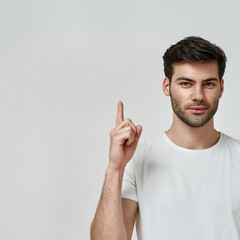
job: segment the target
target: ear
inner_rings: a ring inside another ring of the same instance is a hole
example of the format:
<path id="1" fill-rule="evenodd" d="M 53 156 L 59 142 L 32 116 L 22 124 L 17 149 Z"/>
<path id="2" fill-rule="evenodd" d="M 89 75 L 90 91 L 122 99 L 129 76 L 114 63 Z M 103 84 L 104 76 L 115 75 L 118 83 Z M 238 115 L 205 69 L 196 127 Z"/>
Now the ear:
<path id="1" fill-rule="evenodd" d="M 218 98 L 221 98 L 224 90 L 224 79 L 221 79 L 221 84 L 220 97 Z"/>
<path id="2" fill-rule="evenodd" d="M 170 96 L 170 80 L 166 77 L 165 77 L 162 85 L 162 89 L 164 93 L 166 96 Z"/>

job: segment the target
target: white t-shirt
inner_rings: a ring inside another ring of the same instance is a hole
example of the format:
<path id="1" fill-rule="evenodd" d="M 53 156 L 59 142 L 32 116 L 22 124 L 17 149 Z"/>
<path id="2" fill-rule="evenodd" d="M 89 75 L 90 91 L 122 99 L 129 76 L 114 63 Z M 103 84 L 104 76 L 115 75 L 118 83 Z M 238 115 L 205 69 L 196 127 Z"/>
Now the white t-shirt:
<path id="1" fill-rule="evenodd" d="M 173 143 L 168 137 L 164 131 L 159 136 L 155 137 L 149 141 L 140 142 L 133 157 L 127 165 L 125 170 L 121 196 L 138 202 L 139 209 L 136 220 L 136 229 L 139 240 L 240 240 L 240 141 L 222 133 L 218 142 L 213 146 L 207 149 L 199 150 L 194 150 L 183 148 Z"/>

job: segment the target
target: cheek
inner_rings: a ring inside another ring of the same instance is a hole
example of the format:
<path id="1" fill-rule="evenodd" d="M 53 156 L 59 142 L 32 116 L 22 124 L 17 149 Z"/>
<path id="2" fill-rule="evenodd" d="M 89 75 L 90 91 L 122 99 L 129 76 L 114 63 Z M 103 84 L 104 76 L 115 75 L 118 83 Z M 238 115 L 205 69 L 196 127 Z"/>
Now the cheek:
<path id="1" fill-rule="evenodd" d="M 178 102 L 183 104 L 188 103 L 190 98 L 190 94 L 185 90 L 186 91 L 177 90 L 179 91 L 172 91 L 172 95 L 174 99 L 175 98 Z"/>
<path id="2" fill-rule="evenodd" d="M 220 95 L 220 93 L 218 92 L 215 93 L 210 95 L 209 96 L 206 100 L 207 100 L 207 102 L 211 103 L 215 103 L 219 101 Z"/>
<path id="3" fill-rule="evenodd" d="M 181 89 L 177 88 L 176 86 L 172 86 L 170 89 L 170 91 L 173 97 L 178 98 L 178 99 L 181 98 L 182 99 L 185 95 L 186 97 L 186 92 L 185 92 Z"/>
<path id="4" fill-rule="evenodd" d="M 182 107 L 183 107 L 187 104 L 189 103 L 189 99 L 186 96 L 186 94 L 183 94 L 180 92 L 179 91 L 177 92 L 172 91 L 171 93 L 171 97 L 173 102 L 175 106 Z"/>

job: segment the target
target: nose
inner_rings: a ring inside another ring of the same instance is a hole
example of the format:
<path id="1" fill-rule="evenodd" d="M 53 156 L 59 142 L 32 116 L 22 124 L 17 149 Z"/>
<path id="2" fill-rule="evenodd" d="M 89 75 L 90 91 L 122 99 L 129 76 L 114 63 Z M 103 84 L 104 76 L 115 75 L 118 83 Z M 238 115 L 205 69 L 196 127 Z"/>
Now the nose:
<path id="1" fill-rule="evenodd" d="M 192 93 L 192 100 L 195 101 L 200 101 L 204 100 L 205 96 L 204 98 L 204 94 L 203 89 L 201 85 L 197 85 L 193 88 Z"/>

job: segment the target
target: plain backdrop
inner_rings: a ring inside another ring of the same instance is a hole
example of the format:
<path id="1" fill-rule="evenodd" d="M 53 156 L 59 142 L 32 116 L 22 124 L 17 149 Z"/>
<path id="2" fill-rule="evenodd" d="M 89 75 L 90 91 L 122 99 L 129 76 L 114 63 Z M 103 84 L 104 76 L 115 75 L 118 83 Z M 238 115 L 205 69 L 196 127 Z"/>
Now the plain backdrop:
<path id="1" fill-rule="evenodd" d="M 163 94 L 162 83 L 164 77 L 162 56 L 167 48 L 184 37 L 193 35 L 205 38 L 223 48 L 228 59 L 225 77 L 225 90 L 219 104 L 219 109 L 215 117 L 215 129 L 240 140 L 239 90 L 240 86 L 239 74 L 240 34 L 239 26 L 240 18 L 239 8 L 240 4 L 238 0 L 220 1 L 203 0 L 199 1 L 123 0 L 119 1 L 103 0 L 20 0 L 0 0 L 0 7 L 0 229 L 0 240 L 89 240 L 89 230 L 100 195 L 108 161 L 110 130 L 115 127 L 118 99 L 124 102 L 125 117 L 131 118 L 134 123 L 143 125 L 141 140 L 146 140 L 166 130 L 171 126 L 172 114 L 170 99 Z"/>

